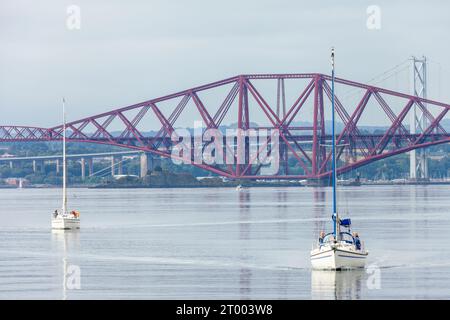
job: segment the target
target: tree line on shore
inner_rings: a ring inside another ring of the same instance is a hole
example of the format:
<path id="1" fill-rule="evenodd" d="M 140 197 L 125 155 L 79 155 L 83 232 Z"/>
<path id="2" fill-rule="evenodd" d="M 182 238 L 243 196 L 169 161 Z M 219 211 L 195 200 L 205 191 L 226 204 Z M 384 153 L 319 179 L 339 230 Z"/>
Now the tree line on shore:
<path id="1" fill-rule="evenodd" d="M 356 169 L 343 175 L 344 179 L 355 178 L 358 174 L 362 179 L 375 180 L 391 180 L 409 177 L 409 154 L 401 154 L 384 159 Z M 0 183 L 4 183 L 7 178 L 25 178 L 32 184 L 39 184 L 60 185 L 62 182 L 61 169 L 58 174 L 54 163 L 47 163 L 42 169 L 35 172 L 31 161 L 26 161 L 11 168 L 8 162 L 0 163 Z M 10 143 L 0 151 L 0 155 L 8 154 L 20 157 L 25 156 L 32 156 L 60 154 L 60 145 L 56 143 Z M 445 144 L 428 148 L 428 165 L 431 178 L 446 178 L 450 176 L 450 144 Z M 111 179 L 111 170 L 106 169 L 112 164 L 107 160 L 94 162 L 94 172 L 101 173 L 81 180 L 81 166 L 79 162 L 68 161 L 68 176 L 70 182 L 80 184 L 84 183 L 91 184 L 104 183 Z M 169 159 L 162 159 L 160 170 L 172 173 L 188 173 L 195 177 L 209 176 L 210 173 L 194 166 L 186 165 L 176 165 Z M 102 145 L 79 143 L 72 143 L 68 148 L 68 153 L 76 154 L 124 151 L 120 148 Z M 127 160 L 123 162 L 123 174 L 139 176 L 140 171 L 139 158 Z M 289 163 L 289 174 L 302 174 L 301 169 L 293 158 Z"/>

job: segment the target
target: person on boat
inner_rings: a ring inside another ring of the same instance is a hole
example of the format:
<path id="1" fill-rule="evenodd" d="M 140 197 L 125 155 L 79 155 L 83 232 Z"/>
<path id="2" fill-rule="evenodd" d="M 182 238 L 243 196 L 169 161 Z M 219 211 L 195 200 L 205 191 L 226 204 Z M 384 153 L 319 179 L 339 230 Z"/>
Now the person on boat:
<path id="1" fill-rule="evenodd" d="M 321 231 L 319 237 L 319 245 L 323 245 L 325 234 L 325 232 L 323 231 Z"/>
<path id="2" fill-rule="evenodd" d="M 58 215 L 58 211 L 56 209 L 53 214 L 53 215 L 55 219 Z"/>
<path id="3" fill-rule="evenodd" d="M 361 242 L 359 238 L 359 236 L 357 232 L 355 232 L 354 235 L 354 240 L 355 246 L 357 250 L 361 250 Z"/>
<path id="4" fill-rule="evenodd" d="M 74 210 L 74 211 L 71 212 L 71 214 L 72 214 L 74 218 L 78 218 L 79 217 L 79 213 L 78 212 Z"/>

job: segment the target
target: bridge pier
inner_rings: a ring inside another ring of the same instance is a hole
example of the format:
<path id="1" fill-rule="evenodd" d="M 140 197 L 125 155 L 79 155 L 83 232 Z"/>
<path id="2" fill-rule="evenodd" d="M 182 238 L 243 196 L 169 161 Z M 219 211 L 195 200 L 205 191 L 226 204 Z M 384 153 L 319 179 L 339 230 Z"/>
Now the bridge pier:
<path id="1" fill-rule="evenodd" d="M 80 160 L 81 168 L 81 179 L 84 181 L 86 177 L 85 166 L 85 158 L 82 157 Z"/>
<path id="2" fill-rule="evenodd" d="M 45 161 L 41 161 L 33 160 L 33 172 L 35 173 L 39 172 L 41 173 L 45 172 Z"/>
<path id="3" fill-rule="evenodd" d="M 115 174 L 115 160 L 114 156 L 111 156 L 111 175 L 114 176 Z"/>
<path id="4" fill-rule="evenodd" d="M 123 158 L 121 155 L 118 159 L 118 175 L 122 175 L 123 173 Z"/>
<path id="5" fill-rule="evenodd" d="M 149 169 L 150 170 L 151 170 L 151 166 L 149 166 L 149 161 L 148 157 L 146 153 L 141 153 L 140 156 L 140 177 L 142 178 L 146 176 Z"/>
<path id="6" fill-rule="evenodd" d="M 55 160 L 56 168 L 56 174 L 59 174 L 60 172 L 60 168 L 61 170 L 60 166 L 60 162 L 59 159 L 57 159 Z"/>
<path id="7" fill-rule="evenodd" d="M 142 152 L 140 156 L 140 176 L 141 178 L 145 177 L 148 173 L 149 171 L 153 171 L 156 166 L 160 166 L 161 164 L 161 160 L 159 156 L 155 156 L 151 154 Z"/>
<path id="8" fill-rule="evenodd" d="M 88 172 L 89 176 L 92 176 L 94 172 L 92 171 L 94 171 L 93 166 L 93 158 L 88 158 Z"/>
<path id="9" fill-rule="evenodd" d="M 10 169 L 13 169 L 13 161 L 9 161 L 9 165 Z"/>
<path id="10" fill-rule="evenodd" d="M 112 156 L 111 159 L 111 170 L 112 176 L 114 176 L 116 171 L 116 166 L 117 168 L 118 176 L 123 174 L 122 156 L 120 157 Z"/>

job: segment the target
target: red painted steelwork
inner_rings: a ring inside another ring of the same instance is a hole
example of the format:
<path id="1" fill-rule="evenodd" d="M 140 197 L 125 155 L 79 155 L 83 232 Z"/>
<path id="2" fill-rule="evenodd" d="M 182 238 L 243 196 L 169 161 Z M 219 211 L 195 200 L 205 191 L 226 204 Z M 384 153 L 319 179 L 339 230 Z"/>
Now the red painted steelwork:
<path id="1" fill-rule="evenodd" d="M 145 151 L 163 157 L 180 158 L 171 154 L 172 143 L 170 138 L 177 126 L 177 121 L 181 115 L 192 112 L 185 107 L 190 103 L 194 105 L 206 128 L 220 129 L 226 116 L 231 116 L 239 129 L 279 129 L 280 149 L 280 168 L 278 174 L 271 176 L 264 176 L 260 174 L 261 165 L 252 165 L 254 158 L 245 151 L 245 164 L 213 165 L 202 163 L 194 163 L 192 157 L 191 164 L 226 177 L 247 179 L 264 178 L 268 179 L 321 178 L 330 176 L 330 161 L 331 151 L 326 145 L 331 139 L 325 128 L 325 112 L 330 110 L 331 91 L 329 83 L 331 79 L 329 75 L 314 74 L 277 74 L 241 75 L 107 112 L 68 123 L 69 141 L 87 142 L 113 145 Z M 335 96 L 337 117 L 341 119 L 343 128 L 336 138 L 336 143 L 343 146 L 338 153 L 338 172 L 343 173 L 377 160 L 419 148 L 450 142 L 450 136 L 441 124 L 450 108 L 449 104 L 425 99 L 343 79 L 336 78 L 336 84 L 361 90 L 362 97 L 353 108 L 344 105 L 337 95 Z M 0 142 L 45 141 L 61 140 L 62 125 L 50 128 L 11 126 L 0 126 Z M 369 101 L 381 107 L 376 111 L 383 114 L 389 119 L 390 124 L 383 133 L 371 134 L 364 133 L 358 124 L 362 116 L 367 112 Z M 405 123 L 408 113 L 414 107 L 420 109 L 428 120 L 429 125 L 419 134 L 410 134 Z M 218 111 L 213 112 L 201 95 L 217 88 L 226 88 L 228 93 L 219 105 Z M 303 83 L 295 88 L 301 94 L 293 99 L 294 103 L 286 108 L 285 81 L 304 79 Z M 275 100 L 258 90 L 256 82 L 277 80 L 277 96 Z M 149 114 L 160 122 L 159 130 L 149 136 L 144 129 L 139 130 L 138 126 L 145 128 L 146 124 L 143 120 Z M 257 111 L 264 116 L 269 125 L 253 127 L 252 114 Z M 301 113 L 308 101 L 312 101 L 313 109 L 312 118 L 301 117 Z M 123 128 L 118 135 L 110 126 L 114 121 L 119 121 Z M 248 141 L 237 139 L 237 149 L 248 148 Z M 175 107 L 170 113 L 164 108 L 163 103 L 172 103 Z M 294 120 L 313 123 L 311 126 L 297 125 Z M 224 138 L 225 147 L 228 151 L 234 150 L 234 146 L 228 144 Z M 298 168 L 297 173 L 293 174 L 289 172 L 293 164 Z M 231 113 L 232 105 L 237 105 L 236 115 Z M 401 101 L 387 103 L 388 99 L 394 98 Z M 132 117 L 126 113 L 131 111 L 135 112 Z M 268 102 L 273 100 L 273 106 Z M 431 108 L 435 110 L 434 117 Z"/>

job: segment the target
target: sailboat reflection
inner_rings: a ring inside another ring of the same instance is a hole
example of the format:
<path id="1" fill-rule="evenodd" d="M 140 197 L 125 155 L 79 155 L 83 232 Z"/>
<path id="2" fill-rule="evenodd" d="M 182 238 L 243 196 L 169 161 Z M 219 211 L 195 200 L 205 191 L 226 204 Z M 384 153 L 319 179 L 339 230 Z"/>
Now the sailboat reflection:
<path id="1" fill-rule="evenodd" d="M 311 291 L 312 299 L 333 299 L 337 300 L 354 299 L 360 299 L 366 274 L 364 270 L 340 271 L 342 272 L 319 270 L 312 270 L 311 277 Z"/>
<path id="2" fill-rule="evenodd" d="M 67 291 L 73 289 L 79 289 L 80 279 L 79 267 L 68 262 L 70 261 L 69 256 L 74 252 L 78 251 L 79 245 L 79 231 L 75 230 L 52 229 L 52 239 L 55 246 L 55 251 L 57 252 L 58 260 L 62 261 L 62 286 L 62 299 L 67 301 Z"/>

